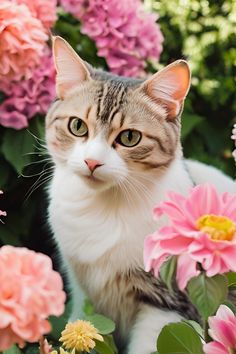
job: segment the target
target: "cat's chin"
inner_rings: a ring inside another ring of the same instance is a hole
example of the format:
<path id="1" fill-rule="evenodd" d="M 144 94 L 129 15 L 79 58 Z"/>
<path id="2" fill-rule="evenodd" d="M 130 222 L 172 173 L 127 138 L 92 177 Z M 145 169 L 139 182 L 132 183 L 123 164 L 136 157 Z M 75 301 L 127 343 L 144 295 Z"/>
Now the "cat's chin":
<path id="1" fill-rule="evenodd" d="M 112 183 L 101 179 L 92 175 L 87 176 L 81 175 L 80 176 L 83 181 L 89 188 L 102 191 L 109 189 L 111 186 L 112 188 Z"/>

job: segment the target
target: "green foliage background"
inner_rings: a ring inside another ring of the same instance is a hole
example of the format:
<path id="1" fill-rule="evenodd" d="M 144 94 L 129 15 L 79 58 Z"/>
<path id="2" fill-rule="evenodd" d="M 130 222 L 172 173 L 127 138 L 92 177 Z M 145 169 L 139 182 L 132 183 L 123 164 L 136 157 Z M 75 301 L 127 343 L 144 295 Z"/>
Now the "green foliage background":
<path id="1" fill-rule="evenodd" d="M 170 0 L 166 1 L 144 0 L 144 6 L 149 10 L 156 11 L 159 16 L 158 22 L 164 35 L 164 49 L 159 63 L 151 62 L 147 63 L 148 69 L 151 73 L 176 59 L 183 58 L 188 59 L 192 70 L 192 87 L 187 99 L 183 116 L 183 123 L 182 138 L 185 156 L 214 165 L 234 177 L 235 173 L 235 165 L 231 155 L 233 144 L 230 138 L 232 126 L 236 119 L 235 79 L 236 75 L 236 0 Z M 39 116 L 32 119 L 28 130 L 17 131 L 0 127 L 0 189 L 4 189 L 5 195 L 0 200 L 0 209 L 7 210 L 8 214 L 5 225 L 0 225 L 0 242 L 18 245 L 25 244 L 29 236 L 33 237 L 33 226 L 39 212 L 39 206 L 42 199 L 42 187 L 38 189 L 27 198 L 27 193 L 39 177 L 38 173 L 46 170 L 44 142 L 35 138 L 44 139 L 44 117 Z M 80 33 L 80 23 L 70 15 L 59 9 L 58 18 L 54 32 L 68 40 L 75 49 L 80 53 L 82 57 L 93 65 L 107 68 L 105 60 L 97 57 L 95 44 L 86 36 Z M 45 172 L 38 181 L 39 186 L 51 175 Z M 0 94 L 0 101 L 5 97 Z"/>

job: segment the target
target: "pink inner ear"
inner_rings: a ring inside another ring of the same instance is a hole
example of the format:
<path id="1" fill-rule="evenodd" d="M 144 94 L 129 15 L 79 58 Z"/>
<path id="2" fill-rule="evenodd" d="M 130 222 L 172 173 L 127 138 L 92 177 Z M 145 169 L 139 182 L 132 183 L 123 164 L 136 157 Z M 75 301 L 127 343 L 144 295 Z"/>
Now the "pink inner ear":
<path id="1" fill-rule="evenodd" d="M 56 88 L 58 96 L 63 99 L 69 90 L 77 85 L 90 78 L 90 75 L 83 61 L 77 54 L 69 44 L 63 39 L 59 37 L 55 37 L 53 41 L 53 51 L 55 64 L 57 73 L 56 80 Z"/>
<path id="2" fill-rule="evenodd" d="M 179 114 L 181 110 L 182 104 L 187 94 L 189 88 L 190 82 L 190 73 L 188 65 L 185 61 L 178 61 L 171 64 L 156 74 L 150 79 L 146 83 L 146 93 L 159 104 L 165 107 L 167 112 L 167 119 L 174 119 Z"/>
<path id="3" fill-rule="evenodd" d="M 189 88 L 190 80 L 190 73 L 188 68 L 185 63 L 184 65 L 179 64 L 170 69 L 170 76 L 171 74 L 173 75 L 173 79 L 178 83 L 178 85 L 175 92 L 173 92 L 173 96 L 172 97 L 177 100 L 182 102 L 182 101 L 186 96 Z"/>

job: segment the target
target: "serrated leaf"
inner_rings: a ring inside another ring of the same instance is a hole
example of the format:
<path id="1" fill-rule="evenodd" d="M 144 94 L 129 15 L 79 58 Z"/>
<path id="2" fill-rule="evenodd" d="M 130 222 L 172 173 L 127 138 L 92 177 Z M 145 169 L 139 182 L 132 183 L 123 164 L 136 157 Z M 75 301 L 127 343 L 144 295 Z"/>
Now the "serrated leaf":
<path id="1" fill-rule="evenodd" d="M 204 354 L 202 347 L 202 343 L 200 338 L 195 330 L 188 325 L 182 322 L 183 323 L 172 323 L 165 326 L 162 330 L 158 338 L 157 343 L 157 349 L 159 354 Z"/>
<path id="2" fill-rule="evenodd" d="M 34 151 L 34 146 L 35 138 L 28 132 L 24 129 L 17 131 L 12 129 L 8 129 L 5 133 L 3 140 L 2 147 L 2 152 L 6 160 L 13 166 L 17 173 L 21 174 L 23 170 L 25 165 L 31 161 L 31 156 L 26 154 Z"/>
<path id="3" fill-rule="evenodd" d="M 115 329 L 115 323 L 110 319 L 109 319 L 102 315 L 98 314 L 94 314 L 94 315 L 85 316 L 85 319 L 91 322 L 98 331 L 100 334 L 104 335 L 112 333 Z"/>
<path id="4" fill-rule="evenodd" d="M 174 277 L 176 270 L 177 259 L 174 255 L 173 257 L 171 257 L 166 261 L 165 261 L 161 267 L 160 272 L 160 276 L 163 281 L 167 286 L 170 291 L 172 290 L 172 285 Z"/>
<path id="5" fill-rule="evenodd" d="M 225 301 L 227 296 L 228 291 L 227 284 L 228 286 L 227 278 L 223 275 L 217 275 L 213 277 L 207 277 L 204 273 L 196 277 L 191 279 L 188 284 L 187 288 L 191 302 L 194 304 L 201 315 L 206 321 L 209 316 L 213 315 L 216 311 L 220 304 Z"/>

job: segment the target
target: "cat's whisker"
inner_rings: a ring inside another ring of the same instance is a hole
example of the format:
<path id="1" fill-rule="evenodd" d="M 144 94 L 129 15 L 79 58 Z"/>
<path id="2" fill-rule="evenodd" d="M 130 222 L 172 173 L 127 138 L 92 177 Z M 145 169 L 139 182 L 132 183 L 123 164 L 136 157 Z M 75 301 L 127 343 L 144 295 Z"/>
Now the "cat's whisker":
<path id="1" fill-rule="evenodd" d="M 26 178 L 31 178 L 37 176 L 39 176 L 45 173 L 46 172 L 50 171 L 55 168 L 53 167 L 55 166 L 51 166 L 46 169 L 43 169 L 43 170 L 39 172 L 34 174 L 28 175 L 22 173 L 20 176 Z M 49 164 L 49 163 L 45 165 L 45 166 Z"/>
<path id="2" fill-rule="evenodd" d="M 45 158 L 41 160 L 30 162 L 23 167 L 28 167 L 32 165 L 39 164 L 46 162 L 47 162 L 47 161 L 52 163 L 53 165 L 53 161 L 51 157 L 46 157 L 48 158 Z"/>
<path id="3" fill-rule="evenodd" d="M 46 181 L 51 179 L 53 175 L 51 167 L 46 170 L 42 171 L 37 179 L 34 183 L 30 188 L 26 194 L 25 197 L 25 201 L 27 201 L 32 194 L 36 190 L 43 184 L 47 182 Z"/>
<path id="4" fill-rule="evenodd" d="M 27 130 L 27 131 L 31 136 L 35 138 L 36 141 L 44 141 L 42 142 L 46 143 L 46 140 L 38 137 L 28 129 Z"/>

